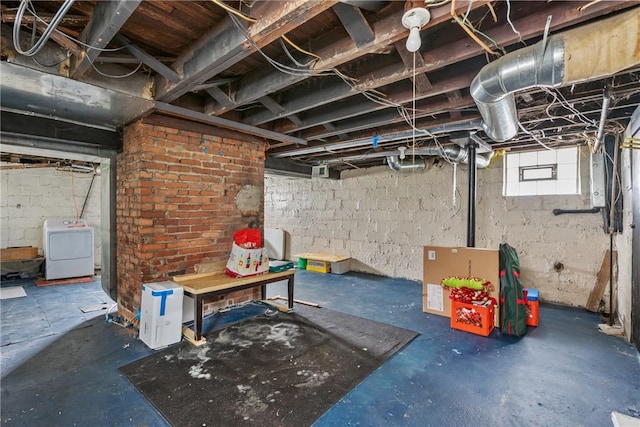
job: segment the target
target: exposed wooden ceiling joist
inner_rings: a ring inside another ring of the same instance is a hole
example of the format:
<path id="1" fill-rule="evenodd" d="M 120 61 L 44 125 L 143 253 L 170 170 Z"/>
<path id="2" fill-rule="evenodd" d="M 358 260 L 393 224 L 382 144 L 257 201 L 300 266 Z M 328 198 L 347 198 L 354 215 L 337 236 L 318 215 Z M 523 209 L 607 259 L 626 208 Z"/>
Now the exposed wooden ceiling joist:
<path id="1" fill-rule="evenodd" d="M 218 74 L 230 66 L 249 56 L 253 49 L 247 41 L 244 34 L 234 23 L 232 19 L 228 18 L 220 25 L 199 40 L 196 45 L 183 54 L 181 59 L 174 67 L 182 72 L 182 80 L 177 83 L 172 83 L 165 79 L 159 79 L 157 100 L 165 102 L 171 102 L 190 90 L 196 85 Z M 336 2 L 332 0 L 320 2 L 312 0 L 292 0 L 284 2 L 273 2 L 263 1 L 256 4 L 252 10 L 252 15 L 264 17 L 248 27 L 246 31 L 248 35 L 258 47 L 262 47 L 292 30 L 317 14 L 331 7 Z"/>

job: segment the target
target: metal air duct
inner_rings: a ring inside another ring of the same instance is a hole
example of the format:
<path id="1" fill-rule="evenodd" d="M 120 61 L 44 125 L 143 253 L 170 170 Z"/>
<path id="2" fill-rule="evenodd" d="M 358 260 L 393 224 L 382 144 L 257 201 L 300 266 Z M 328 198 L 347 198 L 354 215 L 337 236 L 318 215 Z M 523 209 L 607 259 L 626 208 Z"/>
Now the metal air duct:
<path id="1" fill-rule="evenodd" d="M 517 135 L 519 125 L 513 92 L 536 87 L 557 87 L 605 77 L 640 63 L 640 49 L 636 49 L 640 42 L 640 8 L 634 8 L 628 12 L 591 24 L 549 37 L 536 44 L 511 53 L 485 66 L 473 80 L 470 90 L 484 122 L 483 127 L 487 135 L 494 141 L 506 141 Z"/>
<path id="2" fill-rule="evenodd" d="M 406 156 L 439 156 L 455 163 L 463 163 L 468 164 L 469 156 L 468 148 L 455 145 L 451 145 L 441 148 L 434 147 L 430 148 L 418 148 L 414 150 L 407 150 Z M 424 160 L 403 162 L 398 159 L 399 151 L 392 151 L 385 153 L 373 153 L 377 156 L 386 156 L 389 167 L 394 171 L 417 170 L 424 170 L 426 166 Z M 480 155 L 476 155 L 476 166 L 479 168 L 486 168 L 489 164 L 494 153 L 490 152 Z M 335 159 L 337 160 L 350 161 L 346 159 Z M 358 160 L 364 157 L 359 155 Z"/>
<path id="3" fill-rule="evenodd" d="M 426 167 L 425 161 L 422 159 L 417 160 L 419 161 L 402 162 L 396 154 L 387 156 L 387 163 L 391 169 L 397 172 L 404 171 L 423 171 Z"/>

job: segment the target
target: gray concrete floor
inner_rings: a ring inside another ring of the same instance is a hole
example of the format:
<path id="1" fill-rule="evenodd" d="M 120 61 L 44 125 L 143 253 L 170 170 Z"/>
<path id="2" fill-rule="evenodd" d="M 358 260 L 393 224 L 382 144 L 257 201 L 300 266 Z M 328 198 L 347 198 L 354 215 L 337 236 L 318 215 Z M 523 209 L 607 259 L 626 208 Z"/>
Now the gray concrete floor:
<path id="1" fill-rule="evenodd" d="M 541 304 L 540 327 L 529 329 L 524 338 L 503 337 L 497 329 L 487 338 L 450 329 L 448 318 L 422 313 L 421 283 L 354 273 L 335 275 L 301 271 L 296 274 L 296 298 L 316 302 L 327 308 L 413 330 L 420 333 L 418 337 L 340 400 L 335 406 L 316 421 L 317 426 L 357 425 L 374 426 L 404 425 L 411 426 L 486 426 L 494 425 L 611 426 L 612 411 L 640 418 L 640 357 L 637 350 L 621 338 L 605 335 L 598 331 L 599 317 L 584 310 Z M 119 371 L 119 367 L 152 353 L 136 336 L 135 331 L 106 323 L 103 311 L 84 313 L 79 308 L 111 301 L 102 291 L 99 282 L 51 287 L 35 287 L 32 280 L 2 281 L 2 287 L 23 286 L 27 297 L 0 300 L 1 328 L 1 417 L 3 425 L 160 426 L 168 424 Z M 269 296 L 286 295 L 286 287 L 275 283 L 268 288 Z"/>

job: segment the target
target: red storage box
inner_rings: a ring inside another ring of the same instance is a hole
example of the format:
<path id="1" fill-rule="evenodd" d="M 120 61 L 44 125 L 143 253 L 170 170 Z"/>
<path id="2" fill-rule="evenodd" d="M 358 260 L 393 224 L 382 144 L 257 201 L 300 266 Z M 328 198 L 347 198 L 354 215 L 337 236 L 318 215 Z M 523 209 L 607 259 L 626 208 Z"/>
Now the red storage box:
<path id="1" fill-rule="evenodd" d="M 494 327 L 494 317 L 495 305 L 481 306 L 455 301 L 451 301 L 451 328 L 468 332 L 484 336 L 489 336 Z"/>

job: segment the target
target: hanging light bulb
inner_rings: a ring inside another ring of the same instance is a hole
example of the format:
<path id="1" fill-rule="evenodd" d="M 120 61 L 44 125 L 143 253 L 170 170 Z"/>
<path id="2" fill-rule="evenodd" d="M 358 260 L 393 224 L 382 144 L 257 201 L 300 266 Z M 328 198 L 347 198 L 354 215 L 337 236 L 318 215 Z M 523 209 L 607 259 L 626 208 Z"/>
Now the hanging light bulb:
<path id="1" fill-rule="evenodd" d="M 410 9 L 405 12 L 402 18 L 402 25 L 406 28 L 410 30 L 410 33 L 406 43 L 406 47 L 409 52 L 414 52 L 418 51 L 421 45 L 420 30 L 425 24 L 429 22 L 430 14 L 427 9 L 420 7 L 416 7 Z"/>
<path id="2" fill-rule="evenodd" d="M 418 51 L 421 45 L 420 30 L 418 27 L 412 27 L 410 30 L 409 37 L 407 38 L 406 47 L 409 52 L 414 52 Z"/>

